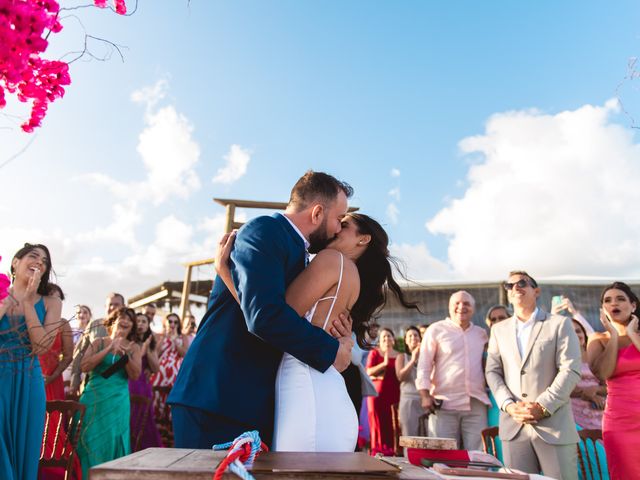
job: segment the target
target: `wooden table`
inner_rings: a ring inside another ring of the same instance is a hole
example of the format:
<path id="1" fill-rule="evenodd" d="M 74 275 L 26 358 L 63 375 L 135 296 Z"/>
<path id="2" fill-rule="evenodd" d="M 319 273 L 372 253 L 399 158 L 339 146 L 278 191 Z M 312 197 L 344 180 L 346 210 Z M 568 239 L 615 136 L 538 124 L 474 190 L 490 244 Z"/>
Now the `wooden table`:
<path id="1" fill-rule="evenodd" d="M 309 480 L 329 479 L 340 480 L 398 479 L 405 480 L 437 480 L 437 476 L 423 468 L 411 465 L 406 459 L 393 457 L 388 459 L 401 465 L 402 471 L 363 453 L 310 453 L 268 452 L 259 456 L 255 463 L 252 473 L 256 479 L 275 480 L 295 478 Z M 102 464 L 91 469 L 88 480 L 211 480 L 216 466 L 227 455 L 225 451 L 186 449 L 151 448 Z M 226 472 L 224 480 L 239 479 L 234 475 Z M 273 467 L 286 466 L 286 470 L 273 471 Z M 355 473 L 362 466 L 362 473 Z"/>

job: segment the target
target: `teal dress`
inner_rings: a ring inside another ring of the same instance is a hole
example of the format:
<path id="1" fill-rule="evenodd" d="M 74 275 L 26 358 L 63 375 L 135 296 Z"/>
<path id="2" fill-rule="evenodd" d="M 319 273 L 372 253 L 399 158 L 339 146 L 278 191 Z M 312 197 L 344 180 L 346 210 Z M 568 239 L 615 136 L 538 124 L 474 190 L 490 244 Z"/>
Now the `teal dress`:
<path id="1" fill-rule="evenodd" d="M 86 406 L 86 410 L 82 425 L 77 451 L 81 462 L 83 478 L 88 478 L 88 472 L 90 468 L 99 464 L 116 459 L 131 453 L 130 444 L 130 403 L 128 377 L 125 369 L 121 368 L 108 378 L 104 378 L 101 373 L 118 361 L 119 357 L 109 352 L 96 368 L 89 373 L 87 382 L 79 401 Z"/>
<path id="2" fill-rule="evenodd" d="M 0 318 L 0 478 L 4 480 L 36 480 L 45 420 L 46 398 L 43 378 L 38 357 L 33 355 L 24 316 L 10 318 L 7 314 Z M 46 311 L 44 301 L 41 297 L 34 307 L 38 317 L 43 324 Z"/>

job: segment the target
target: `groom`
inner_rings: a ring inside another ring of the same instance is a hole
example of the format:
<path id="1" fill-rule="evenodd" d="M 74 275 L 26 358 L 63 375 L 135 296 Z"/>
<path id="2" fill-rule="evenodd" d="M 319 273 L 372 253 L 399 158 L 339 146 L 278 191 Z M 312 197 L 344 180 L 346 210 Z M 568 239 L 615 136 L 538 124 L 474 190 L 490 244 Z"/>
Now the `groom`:
<path id="1" fill-rule="evenodd" d="M 339 372 L 350 364 L 352 340 L 339 321 L 333 323 L 344 337 L 336 339 L 298 315 L 285 301 L 285 289 L 305 267 L 307 253 L 317 253 L 341 230 L 342 217 L 347 213 L 347 200 L 354 192 L 350 186 L 325 173 L 308 171 L 293 187 L 288 205 L 284 213 L 258 217 L 250 221 L 238 232 L 230 262 L 232 276 L 240 301 L 240 306 L 218 276 L 215 281 L 210 297 L 208 310 L 199 326 L 197 334 L 185 357 L 168 401 L 172 406 L 175 446 L 179 448 L 211 448 L 212 444 L 229 442 L 245 431 L 257 429 L 263 441 L 270 444 L 273 432 L 276 373 L 284 350 L 316 370 L 323 372 L 333 364 Z"/>

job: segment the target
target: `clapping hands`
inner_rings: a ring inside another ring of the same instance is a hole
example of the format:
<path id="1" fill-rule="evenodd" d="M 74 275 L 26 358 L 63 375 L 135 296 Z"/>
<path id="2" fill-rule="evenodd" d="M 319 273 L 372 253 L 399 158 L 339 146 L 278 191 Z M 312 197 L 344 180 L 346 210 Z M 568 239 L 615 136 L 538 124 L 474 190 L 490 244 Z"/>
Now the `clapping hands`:
<path id="1" fill-rule="evenodd" d="M 123 355 L 127 353 L 129 349 L 127 344 L 126 348 L 123 342 L 126 340 L 120 337 L 117 337 L 112 340 L 110 347 L 112 352 L 117 355 Z"/>
<path id="2" fill-rule="evenodd" d="M 626 325 L 626 332 L 630 339 L 634 340 L 640 340 L 639 324 L 639 320 L 636 315 L 632 315 L 630 322 Z"/>
<path id="3" fill-rule="evenodd" d="M 414 362 L 412 363 L 417 364 L 419 356 L 420 350 L 420 344 L 418 344 L 411 352 L 411 362 Z"/>
<path id="4" fill-rule="evenodd" d="M 605 309 L 601 308 L 600 313 L 600 320 L 602 324 L 606 331 L 610 334 L 611 338 L 618 338 L 619 334 L 612 321 Z"/>

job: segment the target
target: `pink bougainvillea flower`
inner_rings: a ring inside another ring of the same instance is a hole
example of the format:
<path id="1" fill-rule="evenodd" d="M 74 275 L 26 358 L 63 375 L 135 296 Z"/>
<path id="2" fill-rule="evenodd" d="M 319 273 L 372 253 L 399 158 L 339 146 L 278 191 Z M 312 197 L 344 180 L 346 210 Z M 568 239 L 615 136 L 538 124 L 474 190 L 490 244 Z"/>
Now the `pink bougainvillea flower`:
<path id="1" fill-rule="evenodd" d="M 20 127 L 26 132 L 33 132 L 34 128 L 40 126 L 50 103 L 64 96 L 66 90 L 62 87 L 70 84 L 69 66 L 66 62 L 45 59 L 41 56 L 48 47 L 47 39 L 51 33 L 61 32 L 62 26 L 59 20 L 60 7 L 56 0 L 0 0 L 0 109 L 6 106 L 6 92 L 16 96 L 19 101 L 32 104 L 30 118 Z M 114 0 L 117 14 L 126 14 L 125 0 Z M 94 0 L 95 5 L 102 8 L 107 7 L 107 0 Z"/>
<path id="2" fill-rule="evenodd" d="M 125 0 L 115 0 L 115 9 L 118 14 L 122 15 L 126 14 L 126 7 Z"/>
<path id="3" fill-rule="evenodd" d="M 9 288 L 11 284 L 11 282 L 8 276 L 4 274 L 0 274 L 0 302 L 6 298 L 9 294 Z M 2 257 L 0 257 L 1 261 Z"/>

